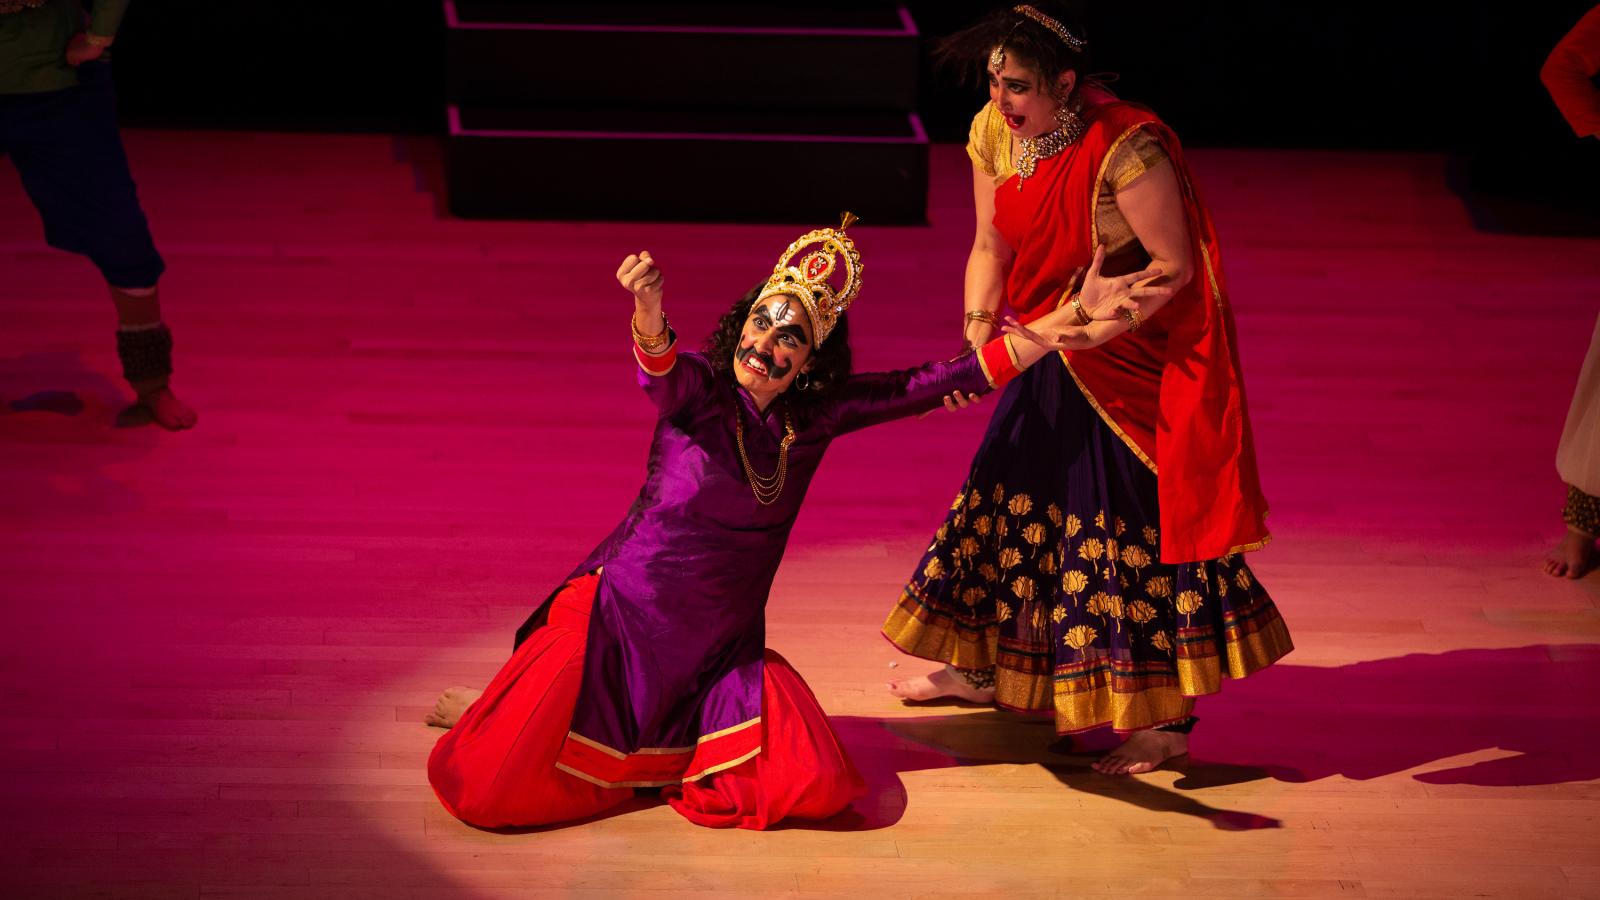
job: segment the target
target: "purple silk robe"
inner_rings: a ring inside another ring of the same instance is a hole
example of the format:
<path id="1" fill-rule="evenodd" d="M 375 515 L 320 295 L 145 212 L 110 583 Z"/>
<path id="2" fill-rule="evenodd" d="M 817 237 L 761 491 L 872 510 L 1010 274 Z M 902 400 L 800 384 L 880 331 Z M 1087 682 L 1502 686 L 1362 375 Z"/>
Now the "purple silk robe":
<path id="1" fill-rule="evenodd" d="M 601 570 L 590 622 L 582 689 L 570 728 L 574 735 L 622 754 L 694 747 L 699 738 L 749 723 L 761 715 L 765 609 L 769 590 L 808 487 L 832 439 L 853 430 L 939 408 L 942 397 L 955 391 L 984 394 L 990 387 L 975 354 L 895 372 L 856 374 L 824 400 L 794 410 L 796 439 L 790 449 L 784 490 L 772 506 L 759 505 L 745 476 L 735 443 L 734 414 L 743 416 L 746 451 L 758 475 L 775 472 L 786 403 L 780 396 L 763 415 L 729 371 L 715 372 L 702 354 L 683 352 L 666 375 L 639 374 L 639 382 L 659 413 L 643 487 L 624 520 L 568 578 Z M 543 620 L 543 607 L 518 631 L 518 644 Z"/>

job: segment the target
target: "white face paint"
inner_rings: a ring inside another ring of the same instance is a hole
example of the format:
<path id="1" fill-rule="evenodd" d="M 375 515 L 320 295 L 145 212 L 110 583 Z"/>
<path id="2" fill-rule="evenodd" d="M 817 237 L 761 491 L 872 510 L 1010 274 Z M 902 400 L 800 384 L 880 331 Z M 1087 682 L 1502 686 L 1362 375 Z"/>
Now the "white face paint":
<path id="1" fill-rule="evenodd" d="M 743 326 L 738 347 L 734 350 L 733 367 L 736 379 L 756 400 L 760 408 L 765 409 L 768 402 L 788 388 L 811 357 L 811 333 L 809 318 L 799 300 L 788 296 L 776 295 L 754 305 Z"/>
<path id="2" fill-rule="evenodd" d="M 795 300 L 786 296 L 771 297 L 768 304 L 768 311 L 775 327 L 780 327 L 795 322 L 799 314 L 800 304 Z"/>

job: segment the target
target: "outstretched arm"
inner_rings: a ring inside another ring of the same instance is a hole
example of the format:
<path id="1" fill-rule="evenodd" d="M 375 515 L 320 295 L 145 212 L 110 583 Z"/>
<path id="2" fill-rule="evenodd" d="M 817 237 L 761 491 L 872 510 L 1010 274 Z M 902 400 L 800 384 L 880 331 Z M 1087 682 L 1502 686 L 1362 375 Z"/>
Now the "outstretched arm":
<path id="1" fill-rule="evenodd" d="M 936 409 L 952 395 L 974 396 L 1001 387 L 1052 351 L 1028 341 L 1002 336 L 989 341 L 975 353 L 968 353 L 949 361 L 932 362 L 907 370 L 854 375 L 840 387 L 830 404 L 833 434 L 840 434 L 899 418 L 921 414 Z"/>
<path id="2" fill-rule="evenodd" d="M 641 385 L 662 416 L 671 415 L 709 397 L 713 374 L 698 356 L 689 357 L 679 365 L 676 336 L 669 326 L 662 308 L 664 276 L 647 250 L 626 257 L 616 274 L 619 283 L 633 295 L 634 306 L 631 326 L 634 340 L 633 352 L 639 367 Z"/>

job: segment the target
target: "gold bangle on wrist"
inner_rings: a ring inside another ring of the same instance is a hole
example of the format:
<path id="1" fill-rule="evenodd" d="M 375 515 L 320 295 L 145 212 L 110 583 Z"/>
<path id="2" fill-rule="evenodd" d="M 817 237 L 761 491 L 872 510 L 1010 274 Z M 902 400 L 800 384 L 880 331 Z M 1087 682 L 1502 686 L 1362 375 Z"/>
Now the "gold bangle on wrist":
<path id="1" fill-rule="evenodd" d="M 1135 309 L 1125 309 L 1124 314 L 1128 322 L 1130 333 L 1137 331 L 1142 323 L 1140 314 Z"/>
<path id="2" fill-rule="evenodd" d="M 1083 326 L 1087 326 L 1091 324 L 1093 320 L 1086 312 L 1082 304 L 1081 298 L 1081 294 L 1074 294 L 1070 301 L 1070 305 L 1076 316 L 1077 320 L 1076 324 Z"/>
<path id="3" fill-rule="evenodd" d="M 995 328 L 1001 328 L 1001 323 L 998 317 L 993 313 L 986 310 L 978 309 L 965 311 L 964 320 L 968 322 L 975 321 L 983 322 Z"/>
<path id="4" fill-rule="evenodd" d="M 636 314 L 630 317 L 630 324 L 634 341 L 642 349 L 649 353 L 654 353 L 666 348 L 670 342 L 670 328 L 666 314 L 661 312 L 662 326 L 661 332 L 655 335 L 646 335 L 640 329 L 637 323 Z"/>

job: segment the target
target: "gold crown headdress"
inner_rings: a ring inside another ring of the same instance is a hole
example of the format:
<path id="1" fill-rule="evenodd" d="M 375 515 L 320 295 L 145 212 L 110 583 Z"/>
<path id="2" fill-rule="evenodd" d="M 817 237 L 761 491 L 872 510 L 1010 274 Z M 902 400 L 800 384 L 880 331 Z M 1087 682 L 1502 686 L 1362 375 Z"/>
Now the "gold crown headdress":
<path id="1" fill-rule="evenodd" d="M 783 294 L 799 300 L 811 318 L 817 345 L 821 345 L 833 330 L 839 318 L 852 304 L 861 286 L 862 261 L 852 239 L 844 232 L 859 219 L 846 211 L 838 228 L 817 229 L 803 235 L 788 246 L 759 295 L 758 302 L 776 294 Z M 842 263 L 846 279 L 842 287 L 836 289 L 828 282 Z M 805 248 L 818 244 L 822 246 L 802 257 L 798 265 L 790 266 L 790 261 Z"/>
<path id="2" fill-rule="evenodd" d="M 1086 45 L 1086 41 L 1074 35 L 1058 20 L 1030 5 L 1024 4 L 1013 7 L 1013 12 L 1030 19 L 1052 32 L 1073 51 L 1082 51 Z M 989 68 L 996 71 L 1004 68 L 1005 55 L 1004 50 L 1004 40 L 992 49 L 989 61 Z"/>

